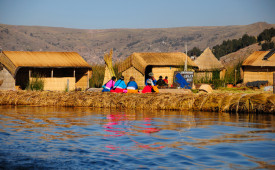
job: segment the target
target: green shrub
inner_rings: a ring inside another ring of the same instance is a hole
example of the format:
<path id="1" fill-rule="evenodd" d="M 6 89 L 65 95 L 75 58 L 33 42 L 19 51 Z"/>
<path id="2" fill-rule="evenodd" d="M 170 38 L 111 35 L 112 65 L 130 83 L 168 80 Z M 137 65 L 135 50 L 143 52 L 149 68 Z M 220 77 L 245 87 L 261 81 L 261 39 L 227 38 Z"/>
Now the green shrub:
<path id="1" fill-rule="evenodd" d="M 40 75 L 36 75 L 36 76 L 32 78 L 30 82 L 28 83 L 27 88 L 29 90 L 33 90 L 31 91 L 38 90 L 43 90 L 44 88 L 44 81 Z"/>

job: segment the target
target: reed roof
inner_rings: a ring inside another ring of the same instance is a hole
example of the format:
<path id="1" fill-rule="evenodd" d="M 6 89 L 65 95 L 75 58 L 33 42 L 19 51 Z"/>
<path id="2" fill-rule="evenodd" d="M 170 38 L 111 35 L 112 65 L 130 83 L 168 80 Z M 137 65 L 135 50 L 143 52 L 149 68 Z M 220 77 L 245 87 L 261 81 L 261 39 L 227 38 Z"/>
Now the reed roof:
<path id="1" fill-rule="evenodd" d="M 145 74 L 145 70 L 147 66 L 177 66 L 175 67 L 183 66 L 185 63 L 186 58 L 186 54 L 180 52 L 168 53 L 159 53 L 155 52 L 149 53 L 134 53 L 124 60 L 119 66 L 118 71 L 122 72 L 126 70 L 131 67 L 134 67 L 144 75 Z M 187 56 L 187 65 L 193 67 L 197 67 L 195 63 Z"/>
<path id="2" fill-rule="evenodd" d="M 257 51 L 253 53 L 252 53 L 249 57 L 245 59 L 242 65 L 243 66 L 257 66 L 264 67 L 262 66 L 271 67 L 275 67 L 275 54 L 271 55 L 267 60 L 264 60 L 264 57 L 270 52 L 268 51 Z"/>
<path id="3" fill-rule="evenodd" d="M 76 68 L 86 68 L 91 69 L 91 67 L 78 53 L 74 52 L 40 52 L 20 51 L 2 51 L 0 59 L 0 61 L 11 73 L 14 77 L 19 68 L 24 67 L 28 67 L 49 68 L 60 68 L 64 67 L 69 68 L 67 67 Z"/>
<path id="4" fill-rule="evenodd" d="M 209 47 L 207 48 L 206 48 L 202 54 L 194 61 L 197 66 L 198 66 L 200 72 L 201 71 L 212 71 L 218 69 L 218 70 L 222 70 L 224 67 L 221 63 L 214 55 L 210 49 Z"/>

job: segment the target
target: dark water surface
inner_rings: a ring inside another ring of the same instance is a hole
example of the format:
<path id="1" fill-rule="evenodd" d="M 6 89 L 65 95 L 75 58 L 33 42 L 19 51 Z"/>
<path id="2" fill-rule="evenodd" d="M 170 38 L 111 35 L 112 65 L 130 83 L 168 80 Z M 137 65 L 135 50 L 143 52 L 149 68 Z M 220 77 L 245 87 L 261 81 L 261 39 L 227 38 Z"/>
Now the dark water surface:
<path id="1" fill-rule="evenodd" d="M 33 107 L 20 107 L 0 106 L 0 169 L 254 169 L 275 169 L 275 115 L 251 114 L 208 113 L 196 112 L 154 111 L 124 111 L 96 110 L 89 108 L 67 108 Z"/>

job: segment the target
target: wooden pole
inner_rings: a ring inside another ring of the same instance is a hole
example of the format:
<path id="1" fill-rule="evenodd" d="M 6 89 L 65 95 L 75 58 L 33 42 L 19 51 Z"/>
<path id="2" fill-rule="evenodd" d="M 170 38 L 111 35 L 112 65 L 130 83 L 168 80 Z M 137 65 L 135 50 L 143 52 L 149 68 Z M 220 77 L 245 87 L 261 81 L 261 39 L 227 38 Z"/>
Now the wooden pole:
<path id="1" fill-rule="evenodd" d="M 75 77 L 75 70 L 74 68 L 73 77 Z"/>
<path id="2" fill-rule="evenodd" d="M 51 71 L 51 78 L 53 78 L 53 68 Z"/>
<path id="3" fill-rule="evenodd" d="M 275 94 L 275 71 L 273 74 L 273 94 Z"/>
<path id="4" fill-rule="evenodd" d="M 69 93 L 69 79 L 67 79 L 67 90 Z"/>
<path id="5" fill-rule="evenodd" d="M 89 88 L 89 69 L 87 72 L 87 88 Z"/>
<path id="6" fill-rule="evenodd" d="M 29 70 L 29 81 L 31 77 L 31 72 L 33 71 Z"/>
<path id="7" fill-rule="evenodd" d="M 236 85 L 236 78 L 237 70 L 235 70 L 235 87 Z"/>

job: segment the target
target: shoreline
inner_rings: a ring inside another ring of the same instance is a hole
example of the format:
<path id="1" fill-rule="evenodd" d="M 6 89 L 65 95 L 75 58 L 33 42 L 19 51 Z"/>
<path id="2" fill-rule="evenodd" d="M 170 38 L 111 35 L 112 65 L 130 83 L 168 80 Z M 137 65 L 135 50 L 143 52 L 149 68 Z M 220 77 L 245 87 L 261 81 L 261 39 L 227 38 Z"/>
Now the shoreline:
<path id="1" fill-rule="evenodd" d="M 188 110 L 212 112 L 247 113 L 266 113 L 275 114 L 275 95 L 263 93 L 257 94 L 235 93 L 206 93 L 202 94 L 186 93 L 166 93 L 128 94 L 112 93 L 104 92 L 106 93 L 91 91 L 56 92 L 50 91 L 0 91 L 0 105 L 13 105 L 17 106 L 21 105 L 30 106 L 45 106 L 68 107 L 86 107 L 99 108 L 122 109 L 152 110 Z"/>

